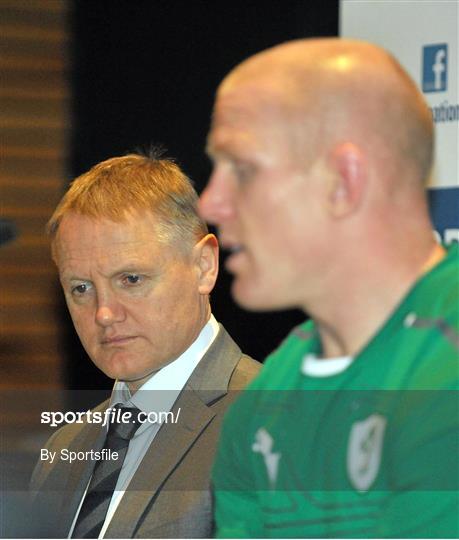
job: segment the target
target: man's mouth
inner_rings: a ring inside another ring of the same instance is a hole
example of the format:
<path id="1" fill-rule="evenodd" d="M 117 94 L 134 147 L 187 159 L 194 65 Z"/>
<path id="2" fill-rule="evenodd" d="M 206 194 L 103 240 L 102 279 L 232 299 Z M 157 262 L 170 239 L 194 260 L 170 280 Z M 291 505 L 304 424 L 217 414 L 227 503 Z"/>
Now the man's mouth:
<path id="1" fill-rule="evenodd" d="M 233 244 L 225 248 L 229 254 L 225 261 L 225 268 L 230 272 L 234 274 L 241 268 L 241 264 L 243 263 L 244 257 L 246 250 L 245 246 L 238 244 Z"/>
<path id="2" fill-rule="evenodd" d="M 228 250 L 231 255 L 233 255 L 239 253 L 244 250 L 244 247 L 241 245 L 233 245 L 235 246 L 231 246 Z"/>
<path id="3" fill-rule="evenodd" d="M 117 335 L 109 338 L 105 338 L 101 340 L 102 345 L 109 346 L 118 346 L 123 345 L 129 343 L 137 338 L 137 336 L 125 335 Z"/>

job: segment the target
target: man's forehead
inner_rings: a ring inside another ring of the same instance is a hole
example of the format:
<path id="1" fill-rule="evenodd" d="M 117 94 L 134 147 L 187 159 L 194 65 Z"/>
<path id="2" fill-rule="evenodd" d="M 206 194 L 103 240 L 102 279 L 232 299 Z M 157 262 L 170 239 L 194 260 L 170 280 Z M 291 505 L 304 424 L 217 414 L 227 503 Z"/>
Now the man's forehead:
<path id="1" fill-rule="evenodd" d="M 90 218 L 78 215 L 64 216 L 59 227 L 54 241 L 55 253 L 59 264 L 95 259 L 108 260 L 124 257 L 136 257 L 143 247 L 153 250 L 157 243 L 154 225 L 154 220 L 146 219 L 122 221 L 118 223 L 104 218 Z"/>
<path id="2" fill-rule="evenodd" d="M 280 91 L 268 86 L 259 86 L 256 82 L 240 85 L 218 93 L 213 112 L 211 127 L 211 132 L 221 127 L 231 127 L 247 129 L 254 127 L 265 125 L 265 118 L 269 116 L 270 121 L 285 119 L 285 111 L 284 106 L 285 102 Z"/>
<path id="3" fill-rule="evenodd" d="M 233 149 L 238 155 L 257 151 L 257 149 L 271 147 L 277 141 L 278 145 L 290 139 L 293 130 L 291 118 L 298 117 L 296 106 L 291 100 L 291 92 L 281 89 L 276 85 L 259 85 L 257 81 L 249 81 L 228 88 L 224 91 L 218 93 L 207 142 L 207 151 L 212 157 L 222 150 L 231 152 Z"/>
<path id="4" fill-rule="evenodd" d="M 108 217 L 87 215 L 71 211 L 64 215 L 58 228 L 56 236 L 62 239 L 70 239 L 75 236 L 82 238 L 96 240 L 101 236 L 109 238 L 115 241 L 122 241 L 140 239 L 146 232 L 149 236 L 153 236 L 158 224 L 158 220 L 151 211 L 120 210 L 120 219 L 115 221 Z"/>
<path id="5" fill-rule="evenodd" d="M 267 106 L 270 104 L 277 104 L 284 101 L 285 96 L 290 90 L 284 79 L 277 74 L 263 73 L 262 75 L 250 77 L 245 77 L 229 76 L 223 80 L 218 89 L 217 94 L 217 104 L 221 102 L 225 103 L 231 100 L 237 103 L 243 104 L 247 99 L 251 103 Z"/>
<path id="6" fill-rule="evenodd" d="M 115 266 L 119 264 L 123 261 L 130 261 L 135 262 L 144 259 L 146 255 L 151 256 L 154 251 L 154 245 L 149 242 L 138 240 L 131 240 L 115 239 L 109 242 L 100 242 L 96 240 L 77 242 L 68 241 L 66 238 L 62 239 L 57 238 L 55 247 L 56 263 L 61 271 L 76 266 L 83 265 L 98 264 L 102 265 Z"/>
<path id="7" fill-rule="evenodd" d="M 212 118 L 212 128 L 216 128 L 223 124 L 238 124 L 242 122 L 249 122 L 255 118 L 259 108 L 255 100 L 252 99 L 252 92 L 246 88 L 237 88 L 232 91 L 217 94 L 217 98 L 214 107 Z"/>

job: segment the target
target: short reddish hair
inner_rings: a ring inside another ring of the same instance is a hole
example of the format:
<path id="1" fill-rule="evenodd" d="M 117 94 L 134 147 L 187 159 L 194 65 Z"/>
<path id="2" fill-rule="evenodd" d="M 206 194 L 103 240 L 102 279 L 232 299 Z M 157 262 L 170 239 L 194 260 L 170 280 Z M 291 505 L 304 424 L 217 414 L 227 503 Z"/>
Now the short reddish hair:
<path id="1" fill-rule="evenodd" d="M 173 160 L 156 157 L 153 150 L 150 155 L 131 154 L 121 157 L 114 157 L 98 164 L 74 180 L 56 208 L 47 225 L 47 231 L 53 240 L 65 213 L 72 212 L 95 218 L 106 218 L 116 222 L 123 222 L 127 213 L 134 211 L 151 211 L 158 219 L 158 238 L 168 243 L 176 241 L 185 247 L 191 247 L 208 232 L 207 226 L 197 213 L 197 195 L 190 180 Z"/>

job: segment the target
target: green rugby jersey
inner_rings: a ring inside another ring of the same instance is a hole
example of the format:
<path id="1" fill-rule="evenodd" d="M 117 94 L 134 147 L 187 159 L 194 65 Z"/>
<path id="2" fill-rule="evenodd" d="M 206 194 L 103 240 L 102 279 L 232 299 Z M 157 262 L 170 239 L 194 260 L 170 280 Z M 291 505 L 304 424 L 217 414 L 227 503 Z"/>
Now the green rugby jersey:
<path id="1" fill-rule="evenodd" d="M 313 322 L 309 321 L 292 331 L 280 348 L 269 357 L 261 373 L 231 408 L 225 420 L 213 473 L 218 537 L 459 537 L 458 452 L 459 266 L 458 248 L 453 246 L 443 261 L 418 281 L 375 336 L 347 367 L 332 373 L 314 372 L 314 355 L 320 355 L 320 342 Z"/>

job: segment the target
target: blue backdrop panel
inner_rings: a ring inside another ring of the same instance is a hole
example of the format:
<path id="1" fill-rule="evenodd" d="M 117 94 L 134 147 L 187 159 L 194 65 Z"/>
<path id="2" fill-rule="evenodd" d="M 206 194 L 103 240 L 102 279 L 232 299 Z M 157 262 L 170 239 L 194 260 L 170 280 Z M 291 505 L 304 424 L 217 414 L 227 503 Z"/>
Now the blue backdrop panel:
<path id="1" fill-rule="evenodd" d="M 429 189 L 428 194 L 431 214 L 435 229 L 439 234 L 443 242 L 450 243 L 453 241 L 459 241 L 459 187 L 448 187 L 450 188 Z"/>

